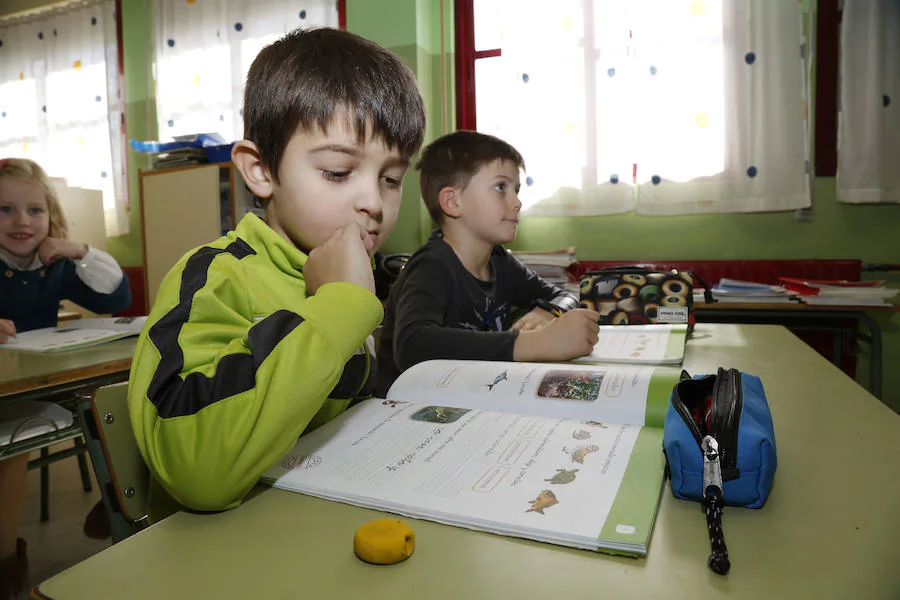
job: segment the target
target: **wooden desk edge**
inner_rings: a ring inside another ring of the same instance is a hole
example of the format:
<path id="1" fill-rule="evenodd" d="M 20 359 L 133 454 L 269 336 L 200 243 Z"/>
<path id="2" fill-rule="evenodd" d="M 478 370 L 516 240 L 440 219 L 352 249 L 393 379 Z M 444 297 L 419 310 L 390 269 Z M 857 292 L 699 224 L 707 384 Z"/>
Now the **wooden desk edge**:
<path id="1" fill-rule="evenodd" d="M 695 312 L 711 312 L 730 310 L 751 310 L 763 312 L 768 311 L 827 312 L 900 312 L 900 304 L 876 305 L 811 305 L 794 302 L 788 303 L 759 303 L 717 302 L 710 304 L 695 302 L 694 306 Z"/>
<path id="2" fill-rule="evenodd" d="M 74 382 L 81 381 L 105 375 L 129 371 L 131 366 L 132 358 L 126 358 L 109 361 L 101 364 L 27 378 L 6 383 L 2 392 L 0 398 Z"/>

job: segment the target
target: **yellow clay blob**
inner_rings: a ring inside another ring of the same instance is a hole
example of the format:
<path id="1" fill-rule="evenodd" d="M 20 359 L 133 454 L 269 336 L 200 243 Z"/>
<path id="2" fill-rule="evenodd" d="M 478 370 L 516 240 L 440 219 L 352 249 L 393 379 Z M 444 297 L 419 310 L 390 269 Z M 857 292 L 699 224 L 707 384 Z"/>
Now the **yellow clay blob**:
<path id="1" fill-rule="evenodd" d="M 405 523 L 397 519 L 389 518 L 382 518 L 365 524 L 356 531 L 354 538 L 354 552 L 358 558 L 369 563 L 382 565 L 398 563 L 406 559 L 413 553 L 415 545 L 415 538 L 413 530 Z"/>

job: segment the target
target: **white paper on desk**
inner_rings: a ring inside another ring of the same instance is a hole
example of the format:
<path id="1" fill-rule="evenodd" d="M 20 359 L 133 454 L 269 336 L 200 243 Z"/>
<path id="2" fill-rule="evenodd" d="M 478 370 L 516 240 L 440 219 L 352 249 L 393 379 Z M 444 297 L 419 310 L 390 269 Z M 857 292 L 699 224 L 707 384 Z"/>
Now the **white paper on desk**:
<path id="1" fill-rule="evenodd" d="M 802 299 L 805 304 L 812 305 L 855 306 L 880 306 L 891 305 L 887 302 L 883 298 L 877 297 L 829 296 L 804 296 Z"/>
<path id="2" fill-rule="evenodd" d="M 573 362 L 602 363 L 663 364 L 680 364 L 683 359 L 688 325 L 647 324 L 649 325 L 620 325 L 600 326 L 598 341 L 590 355 L 577 359 Z"/>
<path id="3" fill-rule="evenodd" d="M 67 322 L 63 327 L 67 329 L 92 329 L 116 331 L 130 333 L 135 335 L 139 335 L 145 324 L 147 319 L 146 315 L 137 317 L 90 318 L 86 319 L 77 319 Z"/>
<path id="4" fill-rule="evenodd" d="M 14 337 L 9 338 L 3 346 L 3 350 L 9 350 L 25 352 L 49 353 L 82 348 L 138 334 L 128 331 L 119 331 L 104 329 L 70 328 L 66 327 L 60 328 L 52 327 L 19 333 Z"/>
<path id="5" fill-rule="evenodd" d="M 22 400 L 16 401 L 0 402 L 0 446 L 10 445 L 12 436 L 15 432 L 15 443 L 72 426 L 73 416 L 68 410 L 54 403 Z"/>

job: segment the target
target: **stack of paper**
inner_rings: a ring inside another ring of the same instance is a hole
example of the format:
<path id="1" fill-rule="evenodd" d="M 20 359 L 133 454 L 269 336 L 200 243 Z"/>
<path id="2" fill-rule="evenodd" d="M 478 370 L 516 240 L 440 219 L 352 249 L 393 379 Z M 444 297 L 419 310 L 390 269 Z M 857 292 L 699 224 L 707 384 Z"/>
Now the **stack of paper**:
<path id="1" fill-rule="evenodd" d="M 856 282 L 829 280 L 807 280 L 798 278 L 780 277 L 786 288 L 791 294 L 801 298 L 804 303 L 812 305 L 840 305 L 879 306 L 891 304 L 885 300 L 897 296 L 898 290 L 889 288 L 883 285 L 883 280 Z"/>
<path id="2" fill-rule="evenodd" d="M 23 332 L 8 340 L 2 349 L 28 352 L 49 353 L 82 348 L 139 334 L 147 317 L 123 317 L 113 318 L 82 319 L 69 322 L 65 327 L 54 327 Z"/>

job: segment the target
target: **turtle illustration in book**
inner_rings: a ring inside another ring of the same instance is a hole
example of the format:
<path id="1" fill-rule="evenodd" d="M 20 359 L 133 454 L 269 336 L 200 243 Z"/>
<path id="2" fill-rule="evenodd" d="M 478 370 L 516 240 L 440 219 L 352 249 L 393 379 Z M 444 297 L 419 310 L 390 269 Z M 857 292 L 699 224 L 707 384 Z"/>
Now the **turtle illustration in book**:
<path id="1" fill-rule="evenodd" d="M 583 440 L 588 439 L 592 436 L 587 430 L 581 429 L 572 432 L 572 438 L 578 440 Z"/>
<path id="2" fill-rule="evenodd" d="M 458 420 L 462 416 L 471 411 L 470 410 L 451 407 L 437 406 L 427 406 L 418 410 L 409 417 L 411 420 L 422 421 L 444 424 L 452 423 Z"/>
<path id="3" fill-rule="evenodd" d="M 557 473 L 550 478 L 543 480 L 549 482 L 552 484 L 557 484 L 562 485 L 570 483 L 575 480 L 576 474 L 580 469 L 573 469 L 569 470 L 563 469 L 557 469 Z"/>
<path id="4" fill-rule="evenodd" d="M 559 502 L 554 493 L 550 490 L 542 490 L 534 500 L 529 501 L 531 508 L 525 511 L 526 513 L 531 512 L 535 512 L 543 515 L 545 509 L 558 504 Z"/>
<path id="5" fill-rule="evenodd" d="M 562 451 L 570 455 L 572 462 L 576 462 L 580 464 L 584 464 L 584 460 L 586 456 L 599 450 L 598 446 L 592 444 L 590 445 L 585 445 L 575 448 L 574 450 L 570 450 L 565 446 Z"/>

